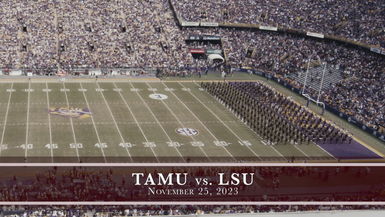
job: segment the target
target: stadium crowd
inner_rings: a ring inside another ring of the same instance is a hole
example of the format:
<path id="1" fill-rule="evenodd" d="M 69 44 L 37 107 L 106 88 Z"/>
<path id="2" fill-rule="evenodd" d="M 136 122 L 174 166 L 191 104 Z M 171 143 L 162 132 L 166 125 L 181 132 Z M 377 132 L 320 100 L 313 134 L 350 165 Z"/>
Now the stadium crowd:
<path id="1" fill-rule="evenodd" d="M 147 206 L 143 205 L 143 206 L 71 206 L 39 206 L 3 207 L 2 215 L 6 217 L 23 217 L 27 216 L 34 217 L 110 217 L 114 216 L 118 217 L 131 216 L 172 216 L 191 215 L 220 214 L 262 213 L 281 212 L 295 212 L 318 211 L 358 210 L 383 210 L 385 207 L 378 205 L 360 205 L 342 205 L 338 206 L 318 205 L 291 205 L 268 205 L 242 206 L 238 205 L 226 206 L 193 206 L 189 205 L 173 206 Z"/>
<path id="2" fill-rule="evenodd" d="M 365 50 L 330 41 L 324 41 L 296 36 L 282 33 L 254 31 L 250 30 L 246 31 L 242 31 L 235 29 L 196 29 L 189 30 L 187 34 L 211 34 L 225 36 L 226 39 L 222 41 L 223 49 L 228 51 L 227 56 L 227 63 L 234 68 L 249 67 L 269 73 L 274 76 L 285 80 L 293 86 L 301 89 L 303 85 L 289 77 L 290 74 L 305 73 L 309 60 L 313 67 L 321 64 L 324 62 L 339 69 L 344 72 L 344 79 L 339 81 L 332 87 L 322 92 L 321 100 L 332 106 L 332 107 L 353 117 L 358 121 L 385 134 L 385 88 L 383 84 L 385 83 L 385 57 Z M 318 91 L 310 89 L 308 91 L 316 98 Z"/>
<path id="3" fill-rule="evenodd" d="M 334 42 L 307 38 L 281 33 L 216 28 L 204 29 L 179 29 L 176 24 L 168 0 L 148 0 L 100 1 L 84 0 L 80 1 L 50 0 L 33 1 L 17 0 L 15 1 L 0 1 L 0 19 L 4 21 L 0 23 L 0 70 L 4 73 L 13 69 L 25 69 L 39 74 L 49 71 L 71 72 L 74 68 L 99 68 L 144 67 L 162 68 L 162 75 L 179 76 L 191 76 L 191 74 L 204 74 L 204 69 L 209 63 L 199 60 L 194 60 L 189 53 L 191 46 L 185 43 L 185 39 L 192 34 L 218 35 L 222 37 L 222 49 L 226 51 L 227 63 L 233 67 L 247 66 L 270 73 L 275 76 L 284 79 L 293 86 L 300 87 L 299 83 L 288 76 L 305 70 L 309 57 L 316 66 L 319 59 L 344 71 L 346 78 L 322 93 L 322 100 L 336 109 L 354 117 L 358 121 L 385 134 L 385 70 L 385 58 L 365 50 Z M 253 1 L 249 0 L 237 1 L 172 1 L 178 13 L 188 20 L 215 20 L 223 22 L 254 22 L 271 25 L 281 24 L 286 26 L 341 35 L 373 44 L 381 44 L 384 40 L 384 5 L 384 1 L 338 1 L 334 0 L 316 1 Z"/>
<path id="4" fill-rule="evenodd" d="M 172 0 L 178 14 L 186 21 L 198 21 L 226 23 L 242 23 L 257 24 L 275 26 L 281 26 L 326 34 L 335 35 L 374 45 L 379 45 L 385 48 L 385 1 L 366 1 L 348 0 L 344 1 L 332 0 L 309 0 L 305 1 L 297 0 L 290 1 L 282 0 L 248 0 L 236 1 L 190 0 Z"/>
<path id="5" fill-rule="evenodd" d="M 64 0 L 51 1 L 47 0 L 37 1 L 17 0 L 15 1 L 0 1 L 0 7 L 4 12 L 0 13 L 0 19 L 4 21 L 0 23 L 1 34 L 0 41 L 0 68 L 15 69 L 13 68 L 45 69 L 60 68 L 64 70 L 84 67 L 97 68 L 126 67 L 176 67 L 188 63 L 191 59 L 187 57 L 186 47 L 176 26 L 167 0 L 156 1 L 152 0 L 99 1 L 87 0 L 69 2 Z"/>
<path id="6" fill-rule="evenodd" d="M 300 88 L 302 85 L 286 76 L 292 73 L 298 73 L 306 70 L 307 64 L 309 58 L 316 64 L 321 64 L 317 60 L 319 59 L 339 68 L 348 74 L 347 79 L 341 80 L 333 87 L 325 91 L 322 95 L 322 100 L 336 109 L 354 117 L 359 121 L 377 130 L 384 132 L 385 124 L 385 113 L 383 107 L 385 103 L 385 89 L 383 84 L 385 81 L 385 58 L 360 49 L 353 48 L 332 42 L 324 42 L 296 37 L 284 34 L 238 31 L 231 31 L 226 35 L 230 35 L 228 44 L 232 52 L 228 55 L 230 64 L 238 64 L 241 62 L 248 66 L 265 71 L 269 71 L 276 76 L 286 80 L 294 86 Z M 248 45 L 255 49 L 254 54 L 251 58 L 246 58 L 245 53 Z M 313 93 L 314 98 L 317 93 Z"/>
<path id="7" fill-rule="evenodd" d="M 23 217 L 27 216 L 34 217 L 110 217 L 114 216 L 118 217 L 131 216 L 172 216 L 191 215 L 220 214 L 264 213 L 279 212 L 295 212 L 318 211 L 358 210 L 383 210 L 385 206 L 375 205 L 368 206 L 366 205 L 357 205 L 353 206 L 345 205 L 338 206 L 318 205 L 311 205 L 307 206 L 301 205 L 292 205 L 294 206 L 285 205 L 275 206 L 271 205 L 239 206 L 241 205 L 225 206 L 194 206 L 187 205 L 183 206 L 107 206 L 103 207 L 99 206 L 39 206 L 30 207 L 26 206 L 14 207 L 3 207 L 2 214 L 6 217 Z"/>

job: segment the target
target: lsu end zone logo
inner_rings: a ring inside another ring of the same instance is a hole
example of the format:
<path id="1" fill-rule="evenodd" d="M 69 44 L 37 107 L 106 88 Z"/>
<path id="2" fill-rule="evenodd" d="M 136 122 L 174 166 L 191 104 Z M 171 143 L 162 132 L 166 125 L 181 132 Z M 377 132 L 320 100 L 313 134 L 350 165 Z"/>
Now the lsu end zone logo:
<path id="1" fill-rule="evenodd" d="M 198 130 L 191 128 L 178 128 L 177 130 L 176 128 L 176 133 L 177 133 L 184 136 L 194 136 L 199 134 Z"/>
<path id="2" fill-rule="evenodd" d="M 61 107 L 57 108 L 50 108 L 49 111 L 50 114 L 57 115 L 65 117 L 77 118 L 82 119 L 91 117 L 92 113 L 90 112 L 88 108 L 84 108 L 66 107 Z"/>

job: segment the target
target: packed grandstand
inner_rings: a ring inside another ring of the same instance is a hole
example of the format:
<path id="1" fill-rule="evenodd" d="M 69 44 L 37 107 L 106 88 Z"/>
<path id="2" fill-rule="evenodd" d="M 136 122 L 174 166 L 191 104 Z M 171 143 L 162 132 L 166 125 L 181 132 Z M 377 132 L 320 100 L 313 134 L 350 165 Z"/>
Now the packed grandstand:
<path id="1" fill-rule="evenodd" d="M 212 214 L 228 216 L 234 215 L 239 216 L 252 216 L 258 214 L 269 214 L 274 217 L 274 213 L 282 213 L 286 212 L 293 215 L 297 214 L 306 215 L 305 211 L 310 213 L 315 211 L 322 212 L 328 211 L 355 210 L 357 211 L 362 210 L 383 210 L 384 206 L 335 206 L 321 205 L 305 206 L 297 205 L 291 206 L 287 205 L 281 206 L 266 205 L 256 206 L 193 206 L 189 205 L 173 206 L 148 206 L 144 205 L 142 206 L 66 206 L 55 206 L 47 207 L 41 206 L 19 207 L 3 207 L 1 214 L 7 217 L 23 217 L 27 216 L 36 217 L 43 217 L 47 216 L 54 217 L 76 217 L 80 216 L 91 217 L 110 217 L 114 216 L 118 217 L 131 216 L 193 216 L 212 215 Z M 358 216 L 372 213 L 360 212 L 362 213 L 349 213 L 354 216 Z M 337 215 L 338 212 L 325 213 Z"/>
<path id="2" fill-rule="evenodd" d="M 14 76 L 104 76 L 149 75 L 163 79 L 193 77 L 197 79 L 206 73 L 230 74 L 242 71 L 261 75 L 300 91 L 308 83 L 307 93 L 325 103 L 328 109 L 365 129 L 385 142 L 385 1 L 331 0 L 239 0 L 83 0 L 70 1 L 62 0 L 15 1 L 0 1 L 0 77 L 7 78 Z M 221 102 L 252 130 L 268 140 L 267 148 L 279 144 L 350 144 L 356 142 L 350 133 L 329 122 L 261 82 L 203 82 L 199 87 Z M 101 201 L 108 199 L 122 201 L 131 200 L 134 195 L 128 191 L 124 176 L 111 173 L 90 173 L 82 168 L 59 174 L 54 168 L 24 179 L 17 177 L 1 179 L 0 198 L 4 201 Z M 305 206 L 298 205 L 292 206 L 143 206 L 91 207 L 93 206 L 55 207 L 3 207 L 0 216 L 126 216 L 183 215 L 257 213 L 291 211 L 365 209 L 384 209 L 384 206 L 325 206 L 321 205 Z M 284 188 L 281 184 L 298 176 L 304 177 L 308 182 L 323 183 L 319 188 L 327 188 L 331 177 L 345 176 L 350 179 L 374 176 L 367 169 L 354 171 L 325 171 L 300 169 L 262 170 L 257 172 L 262 178 L 259 184 L 272 192 Z M 318 192 L 311 194 L 260 195 L 259 201 L 280 201 L 294 199 L 301 201 L 384 201 L 383 183 L 372 183 L 351 192 L 339 185 L 342 190 L 326 196 Z M 326 79 L 321 78 L 322 71 L 326 73 Z"/>
<path id="3" fill-rule="evenodd" d="M 0 55 L 0 66 L 2 74 L 8 74 L 15 70 L 20 70 L 24 73 L 31 72 L 36 74 L 77 73 L 88 73 L 88 70 L 98 68 L 162 68 L 165 74 L 172 76 L 198 73 L 190 68 L 202 68 L 209 67 L 209 63 L 192 58 L 190 51 L 191 46 L 207 48 L 207 45 L 189 45 L 184 40 L 192 35 L 213 35 L 220 36 L 222 42 L 219 46 L 225 53 L 227 65 L 233 68 L 250 67 L 284 79 L 294 86 L 301 86 L 300 81 L 294 76 L 306 69 L 309 58 L 318 59 L 337 69 L 342 76 L 331 86 L 323 91 L 322 100 L 334 108 L 352 117 L 369 127 L 383 133 L 385 124 L 384 95 L 385 65 L 384 56 L 370 51 L 362 46 L 372 46 L 379 49 L 384 48 L 385 5 L 384 1 L 306 1 L 248 1 L 156 1 L 152 0 L 140 1 L 133 0 L 119 1 L 35 1 L 16 0 L 18 1 L 1 1 L 0 5 L 3 11 L 0 16 L 5 22 L 1 22 Z M 250 28 L 225 27 L 205 28 L 180 28 L 179 21 L 173 16 L 191 22 L 214 22 L 256 24 L 297 29 L 333 35 L 344 38 L 350 43 L 344 43 L 339 40 L 311 38 L 287 31 L 263 31 Z M 245 54 L 252 48 L 252 55 Z"/>

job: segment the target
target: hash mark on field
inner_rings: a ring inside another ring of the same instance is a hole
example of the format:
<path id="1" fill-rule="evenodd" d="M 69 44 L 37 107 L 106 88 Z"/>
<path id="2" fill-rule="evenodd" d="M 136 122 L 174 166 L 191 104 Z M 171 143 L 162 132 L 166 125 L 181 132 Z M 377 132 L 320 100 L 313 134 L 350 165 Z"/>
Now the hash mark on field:
<path id="1" fill-rule="evenodd" d="M 48 103 L 44 102 L 40 101 L 42 102 L 30 102 L 30 105 L 44 105 Z M 27 103 L 25 102 L 10 102 L 11 105 L 27 105 Z M 104 102 L 100 102 L 96 101 L 97 102 L 89 102 L 90 105 L 99 105 L 104 104 Z M 109 104 L 118 105 L 123 105 L 125 104 L 119 101 L 115 101 L 117 102 L 109 102 Z M 203 103 L 208 104 L 215 104 L 218 102 L 216 101 L 203 101 Z M 160 104 L 163 102 L 157 101 L 149 101 L 148 104 Z M 51 104 L 60 105 L 64 105 L 67 103 L 65 102 L 55 102 Z M 143 104 L 143 102 L 139 101 L 130 101 L 130 103 L 137 104 Z M 197 102 L 192 102 L 186 101 L 183 103 L 188 104 L 194 104 Z M 73 102 L 73 104 L 87 104 L 84 102 Z M 9 103 L 0 103 L 0 105 L 2 104 L 6 105 Z M 120 91 L 115 91 L 118 92 Z M 50 92 L 49 90 L 48 92 Z"/>
<path id="2" fill-rule="evenodd" d="M 101 144 L 101 142 L 99 134 L 94 120 L 93 115 L 90 116 L 93 124 L 94 128 L 97 138 L 99 144 Z M 86 96 L 85 92 L 82 92 L 86 103 L 88 108 L 91 113 L 92 113 L 91 109 Z M 107 162 L 106 158 L 103 148 L 100 148 L 101 151 L 105 162 L 106 164 Z M 80 84 L 79 82 L 81 88 L 83 88 L 81 81 Z"/>
<path id="3" fill-rule="evenodd" d="M 184 128 L 185 127 L 178 117 L 177 116 L 171 109 L 164 101 L 162 101 L 164 105 L 171 113 L 177 121 L 182 128 Z M 199 148 L 208 159 L 211 160 L 210 158 L 204 150 L 203 148 L 199 146 Z M 190 137 L 195 143 L 196 141 L 195 137 Z M 171 93 L 175 96 L 176 96 L 174 92 L 171 91 L 170 93 Z M 163 81 L 162 84 L 166 87 L 167 87 L 164 83 Z M 147 83 L 146 82 L 147 86 L 149 86 L 149 87 L 151 86 Z M 181 146 L 173 146 L 176 147 L 176 148 Z M 179 99 L 178 97 L 177 99 Z"/>
<path id="4" fill-rule="evenodd" d="M 210 109 L 207 105 L 203 104 L 201 100 L 196 96 L 195 95 L 194 93 L 190 92 L 188 93 L 195 98 L 201 104 L 218 120 L 239 140 L 243 140 L 225 123 L 217 116 L 217 114 Z M 251 148 L 249 146 L 245 146 L 258 158 L 261 159 L 259 155 Z M 186 87 L 181 83 L 179 82 L 177 83 L 183 87 Z"/>
<path id="5" fill-rule="evenodd" d="M 114 116 L 108 103 L 102 91 L 100 93 L 111 116 L 113 120 L 115 126 L 121 139 L 121 142 L 124 144 L 126 144 L 126 141 L 125 141 L 119 128 Z M 129 158 L 130 158 L 131 162 L 132 161 L 132 157 L 129 151 L 128 147 L 125 147 L 127 153 Z M 100 86 L 98 82 L 96 82 L 96 84 L 98 88 L 99 89 L 103 89 L 101 88 L 100 87 Z"/>
<path id="6" fill-rule="evenodd" d="M 180 122 L 184 124 L 182 125 L 189 124 L 195 124 L 199 123 L 208 124 L 214 124 L 231 123 L 237 123 L 237 121 L 233 121 L 229 120 L 231 121 L 221 121 L 223 122 L 217 121 L 182 121 Z M 153 121 L 135 122 L 137 121 L 116 121 L 117 124 L 124 125 L 135 125 L 138 123 L 142 125 L 150 125 L 157 124 L 157 122 Z M 29 125 L 32 126 L 45 126 L 49 124 L 45 122 L 44 122 L 30 122 Z M 57 125 L 62 126 L 71 125 L 71 123 L 65 122 L 51 122 L 51 126 L 53 126 Z M 21 122 L 17 123 L 13 122 L 15 123 L 6 123 L 6 126 L 25 126 L 26 124 L 25 122 Z M 159 123 L 163 124 L 163 125 L 167 124 L 171 124 L 180 123 L 177 121 L 160 121 Z M 112 125 L 115 123 L 113 122 L 94 122 L 98 125 Z M 81 122 L 77 123 L 74 123 L 74 125 L 91 125 L 94 123 L 90 122 Z M 4 124 L 0 124 L 0 126 L 4 126 Z"/>
<path id="7" fill-rule="evenodd" d="M 204 104 L 203 104 L 199 98 L 195 96 L 196 95 L 191 92 L 189 93 L 196 99 L 211 113 L 219 120 L 221 120 L 215 113 Z M 228 127 L 228 125 L 226 123 L 222 122 L 225 127 L 230 130 L 230 132 L 238 138 L 238 140 L 243 140 L 241 139 L 240 139 L 238 135 L 234 133 L 232 129 Z M 286 159 L 279 151 L 272 146 L 268 146 L 270 147 L 279 155 L 285 159 Z M 248 146 L 246 146 L 249 150 L 253 152 L 259 158 L 260 158 L 254 151 L 253 149 L 252 149 Z M 200 87 L 195 81 L 194 83 L 195 85 L 199 87 Z M 181 85 L 181 86 L 185 86 L 183 84 L 179 83 L 177 83 Z"/>
<path id="8" fill-rule="evenodd" d="M 171 92 L 172 94 L 193 116 L 203 127 L 214 139 L 214 140 L 218 140 L 218 138 L 208 129 L 206 125 L 202 123 L 202 122 L 190 108 L 181 100 L 180 99 L 174 92 Z M 226 152 L 235 160 L 234 156 L 229 151 L 227 148 L 223 147 Z M 167 88 L 170 88 L 166 86 L 164 82 L 161 83 Z M 184 89 L 190 91 L 189 87 Z M 200 145 L 199 147 L 203 150 Z"/>
<path id="9" fill-rule="evenodd" d="M 3 145 L 1 146 L 5 145 L 3 144 L 5 132 L 8 116 L 9 111 L 9 107 L 13 91 L 10 91 L 9 94 L 8 102 L 6 111 L 4 119 L 3 128 L 1 140 L 0 145 Z M 13 88 L 14 83 L 12 81 L 11 88 L 12 90 Z M 0 155 L 1 157 L 2 150 L 4 149 L 0 149 Z"/>
<path id="10" fill-rule="evenodd" d="M 134 120 L 134 121 L 138 127 L 143 136 L 143 138 L 147 141 L 145 142 L 149 142 L 142 128 L 138 122 L 136 118 L 131 109 L 126 100 L 122 94 L 121 91 L 118 91 L 118 93 L 126 106 Z M 156 158 L 157 162 L 160 162 L 154 150 L 153 151 L 153 147 L 150 147 L 152 152 L 153 153 L 155 158 Z M 115 89 L 121 89 L 119 88 L 118 88 L 115 82 L 113 83 L 115 87 Z"/>
<path id="11" fill-rule="evenodd" d="M 136 92 L 137 94 L 140 98 L 148 110 L 149 110 L 153 117 L 161 128 L 162 130 L 165 134 L 170 142 L 172 142 L 171 138 L 170 137 L 166 131 L 160 123 L 159 120 L 153 112 L 148 105 L 144 100 L 142 96 L 137 92 Z M 180 152 L 177 148 L 175 148 L 177 152 L 184 162 L 186 162 L 186 161 Z M 129 80 L 129 84 L 134 88 L 134 87 L 130 81 Z"/>

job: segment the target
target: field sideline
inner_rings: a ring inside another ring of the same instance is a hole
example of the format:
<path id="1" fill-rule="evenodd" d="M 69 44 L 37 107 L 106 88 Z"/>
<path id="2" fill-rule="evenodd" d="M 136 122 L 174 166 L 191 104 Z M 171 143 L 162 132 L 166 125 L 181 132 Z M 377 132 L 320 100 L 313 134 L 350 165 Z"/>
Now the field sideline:
<path id="1" fill-rule="evenodd" d="M 201 88 L 198 83 L 191 81 L 176 82 L 144 81 L 123 81 L 115 82 L 110 80 L 88 81 L 68 81 L 64 82 L 57 80 L 46 82 L 38 80 L 31 82 L 0 82 L 0 161 L 5 162 L 194 162 L 273 161 L 287 161 L 293 158 L 335 160 L 329 153 L 314 144 L 306 145 L 268 145 L 227 109 Z"/>

